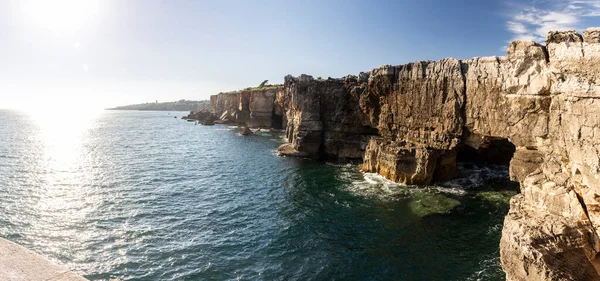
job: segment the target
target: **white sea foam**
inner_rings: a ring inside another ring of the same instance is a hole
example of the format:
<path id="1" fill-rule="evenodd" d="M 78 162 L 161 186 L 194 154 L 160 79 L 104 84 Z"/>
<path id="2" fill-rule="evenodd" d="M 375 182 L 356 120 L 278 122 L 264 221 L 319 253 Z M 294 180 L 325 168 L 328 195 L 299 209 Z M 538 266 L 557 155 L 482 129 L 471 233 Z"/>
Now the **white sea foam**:
<path id="1" fill-rule="evenodd" d="M 487 234 L 491 235 L 492 234 L 500 232 L 503 227 L 503 225 L 504 224 L 500 223 L 493 226 L 490 226 L 487 231 Z"/>
<path id="2" fill-rule="evenodd" d="M 458 168 L 463 177 L 430 186 L 412 186 L 394 182 L 377 173 L 366 173 L 360 172 L 358 166 L 351 164 L 327 164 L 337 167 L 339 170 L 338 179 L 347 183 L 346 190 L 360 196 L 368 197 L 383 201 L 392 201 L 411 198 L 421 198 L 425 196 L 446 195 L 451 197 L 468 195 L 470 189 L 487 186 L 493 182 L 504 182 L 508 177 L 508 172 L 505 167 L 495 166 L 481 166 L 459 163 Z"/>
<path id="3" fill-rule="evenodd" d="M 228 131 L 238 129 L 238 127 L 236 126 L 231 126 L 225 125 L 227 126 L 219 126 L 214 130 L 221 131 Z"/>
<path id="4" fill-rule="evenodd" d="M 479 264 L 479 270 L 476 271 L 467 278 L 466 281 L 485 281 L 489 280 L 498 276 L 502 276 L 503 274 L 501 271 L 499 254 L 495 253 L 492 257 L 485 259 L 481 260 Z"/>
<path id="5" fill-rule="evenodd" d="M 461 187 L 449 187 L 433 186 L 435 187 L 431 187 L 431 189 L 434 189 L 442 193 L 452 194 L 462 196 L 468 193 L 467 192 L 467 191 Z"/>
<path id="6" fill-rule="evenodd" d="M 365 197 L 376 198 L 377 200 L 388 201 L 398 200 L 407 197 L 409 193 L 409 190 L 406 185 L 391 181 L 378 174 L 372 173 L 365 173 L 359 172 L 357 166 L 349 164 L 341 167 L 343 171 L 340 175 L 341 179 L 348 182 L 346 189 L 350 192 Z"/>
<path id="7" fill-rule="evenodd" d="M 381 175 L 374 173 L 362 173 L 362 178 L 354 179 L 348 189 L 356 193 L 369 196 L 374 196 L 383 199 L 405 198 L 406 196 L 429 194 L 443 193 L 462 196 L 468 193 L 462 187 L 430 186 L 423 187 L 407 185 L 394 182 Z"/>
<path id="8" fill-rule="evenodd" d="M 389 180 L 380 174 L 372 173 L 364 173 L 364 179 L 368 182 L 372 184 L 395 185 L 393 186 L 399 185 L 403 185 Z"/>
<path id="9" fill-rule="evenodd" d="M 446 187 L 454 187 L 467 189 L 480 187 L 488 185 L 494 182 L 506 182 L 509 176 L 507 167 L 488 165 L 480 166 L 473 164 L 458 163 L 457 167 L 462 177 L 440 183 L 439 185 Z"/>
<path id="10" fill-rule="evenodd" d="M 365 181 L 371 184 L 375 184 L 379 183 L 377 181 L 372 179 L 369 177 L 365 175 Z"/>

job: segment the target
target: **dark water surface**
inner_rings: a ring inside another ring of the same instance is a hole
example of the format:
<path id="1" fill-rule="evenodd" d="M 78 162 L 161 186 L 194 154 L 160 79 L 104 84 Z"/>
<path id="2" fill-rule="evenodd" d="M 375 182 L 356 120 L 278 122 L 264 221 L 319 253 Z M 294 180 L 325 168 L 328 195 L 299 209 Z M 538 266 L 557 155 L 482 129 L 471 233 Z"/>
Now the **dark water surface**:
<path id="1" fill-rule="evenodd" d="M 485 177 L 506 177 L 506 170 L 469 166 L 471 177 L 446 183 L 444 187 L 411 188 L 391 183 L 373 174 L 361 174 L 356 166 L 327 164 L 304 160 L 277 157 L 275 151 L 281 140 L 281 134 L 264 132 L 248 137 L 238 136 L 236 129 L 225 126 L 199 126 L 174 118 L 184 113 L 106 111 L 93 116 L 35 116 L 12 111 L 0 111 L 0 236 L 18 243 L 70 268 L 92 280 L 116 278 L 123 280 L 504 280 L 500 267 L 498 247 L 503 218 L 509 208 L 506 201 L 514 191 L 480 191 L 501 187 L 506 183 L 486 184 Z"/>

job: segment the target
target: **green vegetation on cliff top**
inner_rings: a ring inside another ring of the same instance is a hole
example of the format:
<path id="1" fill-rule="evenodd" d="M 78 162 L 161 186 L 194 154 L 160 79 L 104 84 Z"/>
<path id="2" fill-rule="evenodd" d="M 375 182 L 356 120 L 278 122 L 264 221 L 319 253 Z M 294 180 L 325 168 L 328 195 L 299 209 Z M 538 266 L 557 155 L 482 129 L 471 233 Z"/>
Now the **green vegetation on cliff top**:
<path id="1" fill-rule="evenodd" d="M 261 87 L 262 86 L 256 87 L 248 87 L 242 90 L 245 90 L 243 91 L 252 90 L 265 90 L 272 89 L 276 88 L 281 87 L 284 85 L 282 84 L 275 84 L 271 85 L 265 85 Z M 234 92 L 238 92 L 239 90 L 237 91 L 232 91 Z"/>

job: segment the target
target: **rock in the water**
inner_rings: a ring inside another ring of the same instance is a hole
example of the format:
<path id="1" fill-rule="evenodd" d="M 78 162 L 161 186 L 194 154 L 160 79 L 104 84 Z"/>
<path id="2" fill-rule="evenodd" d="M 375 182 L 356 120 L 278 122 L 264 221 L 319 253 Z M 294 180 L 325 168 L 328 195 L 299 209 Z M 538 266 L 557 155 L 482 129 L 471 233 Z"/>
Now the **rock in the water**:
<path id="1" fill-rule="evenodd" d="M 182 117 L 182 119 L 184 119 L 188 121 L 189 122 L 198 122 L 195 124 L 210 125 L 214 125 L 214 121 L 216 120 L 216 117 L 212 112 L 204 110 L 199 110 L 201 111 L 194 112 L 190 112 L 190 114 L 186 116 Z"/>
<path id="2" fill-rule="evenodd" d="M 253 134 L 253 132 L 246 126 L 242 126 L 240 129 L 240 130 L 239 134 L 243 136 Z"/>
<path id="3" fill-rule="evenodd" d="M 298 157 L 302 158 L 307 157 L 309 157 L 309 154 L 305 152 L 301 152 L 295 149 L 292 144 L 286 143 L 287 144 L 283 144 L 278 147 L 278 155 L 281 156 Z"/>
<path id="4" fill-rule="evenodd" d="M 216 125 L 215 124 L 215 120 L 211 119 L 207 119 L 199 122 L 201 123 L 199 124 L 206 126 Z"/>
<path id="5" fill-rule="evenodd" d="M 376 172 L 393 181 L 408 184 L 428 184 L 432 182 L 434 173 L 440 156 L 443 152 L 433 149 L 429 149 L 422 145 L 418 146 L 405 142 L 399 142 L 389 141 L 383 138 L 372 138 L 367 147 L 364 162 L 361 169 L 366 172 Z"/>
<path id="6" fill-rule="evenodd" d="M 408 205 L 412 212 L 414 214 L 420 217 L 422 217 L 434 214 L 444 214 L 448 212 L 460 204 L 458 200 L 450 198 L 441 194 L 425 194 L 412 200 Z"/>
<path id="7" fill-rule="evenodd" d="M 515 195 L 518 193 L 516 191 L 508 190 L 503 190 L 501 191 L 482 191 L 477 193 L 476 195 L 481 198 L 489 202 L 497 204 L 507 205 L 510 203 L 510 199 Z"/>

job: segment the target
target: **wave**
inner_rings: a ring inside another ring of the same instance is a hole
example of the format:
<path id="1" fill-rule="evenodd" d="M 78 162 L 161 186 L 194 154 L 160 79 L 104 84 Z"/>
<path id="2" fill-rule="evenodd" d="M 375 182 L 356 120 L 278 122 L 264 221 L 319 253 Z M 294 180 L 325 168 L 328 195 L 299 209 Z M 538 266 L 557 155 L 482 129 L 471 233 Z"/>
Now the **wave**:
<path id="1" fill-rule="evenodd" d="M 461 177 L 451 180 L 439 183 L 439 185 L 446 187 L 459 187 L 469 189 L 482 187 L 496 183 L 509 183 L 509 174 L 508 167 L 499 165 L 479 165 L 468 163 L 457 163 L 457 169 L 461 176 Z"/>
<path id="2" fill-rule="evenodd" d="M 477 281 L 500 280 L 504 280 L 504 273 L 501 268 L 500 261 L 499 253 L 497 252 L 492 255 L 485 258 L 480 261 L 477 269 L 473 274 L 464 280 L 467 281 Z"/>

